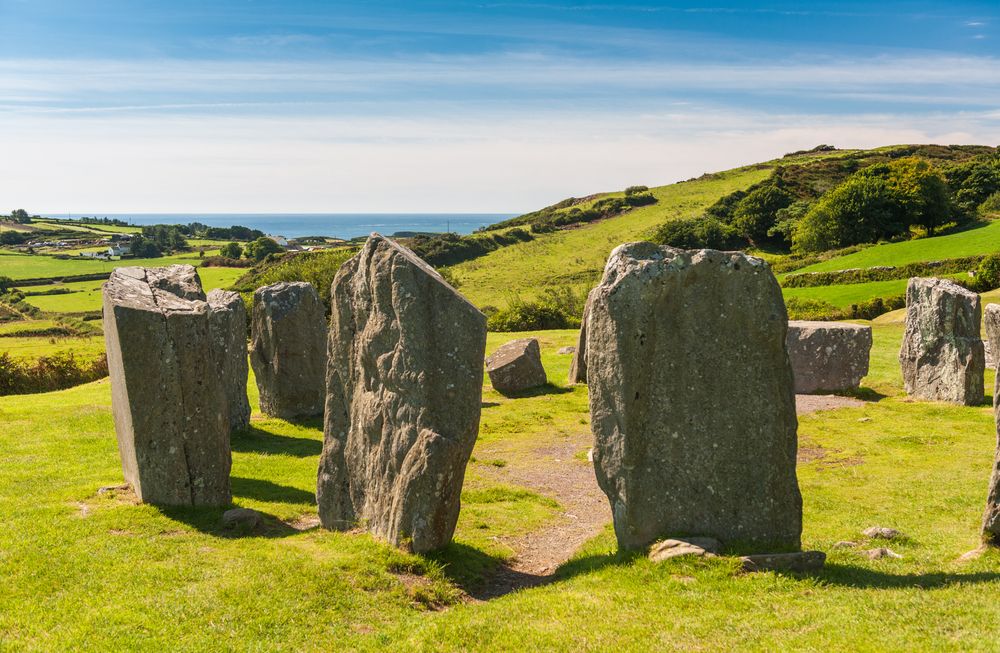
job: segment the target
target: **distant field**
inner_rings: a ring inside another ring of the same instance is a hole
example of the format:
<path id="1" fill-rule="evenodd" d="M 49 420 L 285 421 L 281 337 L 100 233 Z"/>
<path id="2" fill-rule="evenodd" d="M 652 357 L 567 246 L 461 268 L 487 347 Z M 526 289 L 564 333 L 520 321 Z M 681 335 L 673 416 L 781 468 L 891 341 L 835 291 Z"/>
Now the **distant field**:
<path id="1" fill-rule="evenodd" d="M 0 251 L 0 275 L 14 279 L 51 278 L 56 279 L 66 276 L 82 275 L 100 273 L 110 273 L 114 268 L 133 265 L 154 267 L 179 263 L 198 265 L 200 259 L 197 253 L 186 253 L 150 259 L 131 259 L 108 262 L 81 258 L 59 259 L 50 256 L 22 254 L 8 251 Z M 205 257 L 217 254 L 217 250 L 205 252 Z"/>
<path id="2" fill-rule="evenodd" d="M 1000 221 L 993 221 L 985 226 L 949 235 L 873 246 L 852 254 L 835 258 L 803 268 L 795 272 L 815 272 L 879 266 L 897 266 L 910 263 L 964 257 L 1000 251 Z"/>
<path id="3" fill-rule="evenodd" d="M 16 358 L 37 358 L 41 356 L 49 356 L 58 352 L 73 352 L 75 356 L 88 360 L 97 358 L 104 353 L 105 348 L 103 336 L 88 336 L 84 337 L 0 337 L 0 353 L 5 352 Z"/>
<path id="4" fill-rule="evenodd" d="M 96 280 L 71 283 L 24 287 L 26 292 L 42 292 L 55 289 L 69 289 L 72 293 L 51 295 L 27 296 L 26 302 L 46 312 L 71 313 L 101 310 L 101 288 L 104 280 Z M 228 287 L 247 270 L 234 268 L 209 267 L 197 269 L 206 292 L 216 288 Z"/>

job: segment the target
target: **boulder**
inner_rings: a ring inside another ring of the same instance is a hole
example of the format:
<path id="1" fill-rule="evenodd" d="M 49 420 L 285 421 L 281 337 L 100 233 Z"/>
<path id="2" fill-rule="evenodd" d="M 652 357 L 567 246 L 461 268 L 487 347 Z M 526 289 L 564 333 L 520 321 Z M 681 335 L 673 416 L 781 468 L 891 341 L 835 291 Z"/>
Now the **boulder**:
<path id="1" fill-rule="evenodd" d="M 486 368 L 493 388 L 502 394 L 509 395 L 545 385 L 547 381 L 546 373 L 541 361 L 540 348 L 537 340 L 533 338 L 515 340 L 505 343 L 486 359 Z"/>
<path id="2" fill-rule="evenodd" d="M 793 372 L 796 393 L 814 393 L 820 391 L 832 392 L 857 389 L 862 378 L 869 372 L 869 355 L 872 343 L 871 327 L 852 323 L 812 321 L 789 321 L 786 345 Z"/>
<path id="3" fill-rule="evenodd" d="M 318 474 L 317 497 L 321 522 L 328 529 L 346 530 L 359 525 L 391 543 L 422 553 L 449 544 L 458 518 L 465 470 L 479 431 L 487 318 L 455 290 L 439 274 L 409 250 L 374 233 L 359 254 L 344 264 L 333 281 L 324 442 Z"/>
<path id="4" fill-rule="evenodd" d="M 825 565 L 826 554 L 820 551 L 796 552 L 772 554 L 758 554 L 740 557 L 742 571 L 749 572 L 769 571 L 788 572 L 796 572 L 800 573 L 818 571 Z"/>
<path id="5" fill-rule="evenodd" d="M 985 356 L 980 333 L 980 300 L 978 295 L 948 280 L 933 278 L 911 278 L 907 287 L 906 302 L 906 325 L 899 357 L 906 392 L 919 399 L 943 401 L 968 405 L 977 405 L 983 401 Z"/>
<path id="6" fill-rule="evenodd" d="M 224 506 L 231 501 L 229 473 L 231 465 L 229 412 L 226 390 L 218 370 L 225 363 L 214 345 L 210 304 L 206 301 L 194 267 L 176 265 L 164 268 L 127 267 L 115 269 L 103 287 L 104 330 L 112 395 L 112 409 L 125 479 L 142 502 L 167 505 Z"/>
<path id="7" fill-rule="evenodd" d="M 259 391 L 261 412 L 272 416 L 287 419 L 317 416 L 323 413 L 325 390 L 327 332 L 322 304 L 318 294 L 311 284 L 303 282 L 282 282 L 255 290 L 251 328 L 250 363 L 253 369 Z"/>
<path id="8" fill-rule="evenodd" d="M 234 508 L 224 512 L 222 518 L 222 524 L 224 528 L 231 529 L 239 528 L 247 530 L 253 530 L 262 523 L 262 514 L 254 510 L 245 508 Z"/>
<path id="9" fill-rule="evenodd" d="M 570 366 L 568 377 L 568 384 L 586 384 L 587 380 L 586 346 L 587 340 L 587 316 L 591 302 L 592 291 L 588 296 L 581 319 L 581 324 L 578 336 L 578 340 Z"/>
<path id="10" fill-rule="evenodd" d="M 998 374 L 994 388 L 994 414 L 997 437 L 997 445 L 988 490 L 987 501 L 982 524 L 982 535 L 984 540 L 988 545 L 1000 547 L 1000 374 Z M 1000 304 L 989 304 L 986 308 L 986 317 L 985 322 L 987 339 L 995 352 L 1000 352 Z"/>
<path id="11" fill-rule="evenodd" d="M 222 364 L 216 369 L 220 375 L 225 390 L 230 429 L 239 430 L 248 427 L 251 413 L 247 392 L 248 375 L 247 316 L 245 305 L 240 295 L 235 292 L 216 289 L 209 292 L 206 298 L 210 308 L 210 326 L 213 350 L 216 357 Z"/>
<path id="12" fill-rule="evenodd" d="M 687 251 L 641 242 L 619 246 L 610 254 L 601 283 L 591 294 L 587 322 L 587 368 L 596 475 L 611 504 L 616 535 L 621 549 L 637 549 L 668 533 L 698 533 L 736 544 L 768 545 L 780 549 L 797 549 L 800 543 L 802 504 L 796 476 L 797 424 L 792 372 L 785 346 L 787 316 L 779 286 L 765 261 L 738 253 L 707 250 Z"/>
<path id="13" fill-rule="evenodd" d="M 879 526 L 873 526 L 863 530 L 861 534 L 873 539 L 885 539 L 889 540 L 902 538 L 906 537 L 901 532 L 894 528 Z"/>

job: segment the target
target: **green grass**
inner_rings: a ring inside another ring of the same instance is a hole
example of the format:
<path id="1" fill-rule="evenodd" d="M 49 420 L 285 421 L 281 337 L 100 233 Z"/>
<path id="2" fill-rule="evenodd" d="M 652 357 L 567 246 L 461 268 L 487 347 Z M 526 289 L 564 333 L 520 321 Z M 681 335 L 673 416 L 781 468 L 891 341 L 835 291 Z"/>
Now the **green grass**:
<path id="1" fill-rule="evenodd" d="M 104 336 L 59 337 L 35 337 L 0 337 L 0 353 L 8 353 L 15 358 L 22 358 L 35 359 L 41 356 L 50 356 L 59 352 L 71 352 L 80 359 L 90 360 L 98 358 L 105 351 Z"/>
<path id="2" fill-rule="evenodd" d="M 5 526 L 0 531 L 0 641 L 4 650 L 612 650 L 994 650 L 1000 635 L 1000 554 L 960 563 L 958 556 L 974 547 L 995 445 L 991 409 L 906 401 L 901 395 L 897 356 L 901 326 L 876 326 L 871 372 L 864 385 L 886 397 L 863 406 L 800 417 L 800 442 L 820 456 L 798 467 L 804 502 L 804 546 L 829 552 L 827 568 L 815 577 L 768 574 L 739 575 L 731 558 L 654 563 L 617 554 L 610 529 L 593 539 L 559 572 L 557 582 L 485 602 L 461 602 L 458 585 L 491 566 L 518 533 L 543 526 L 556 509 L 551 499 L 512 485 L 492 482 L 484 471 L 497 458 L 529 460 L 577 429 L 587 429 L 586 389 L 561 387 L 570 357 L 554 355 L 554 347 L 572 343 L 574 332 L 542 332 L 544 360 L 554 387 L 548 392 L 516 400 L 485 392 L 482 433 L 471 464 L 455 546 L 429 558 L 401 554 L 365 535 L 293 530 L 284 523 L 315 515 L 313 492 L 321 436 L 318 421 L 296 425 L 255 415 L 251 431 L 234 436 L 234 502 L 269 514 L 267 536 L 229 536 L 218 530 L 219 510 L 172 510 L 134 504 L 116 493 L 96 494 L 97 487 L 121 483 L 106 380 L 51 394 L 0 398 L 0 501 Z M 861 539 L 858 531 L 875 523 L 900 528 L 909 539 L 891 545 L 904 559 L 871 561 L 851 549 L 833 549 L 835 541 Z M 514 334 L 490 334 L 489 352 Z"/>
<path id="3" fill-rule="evenodd" d="M 71 293 L 47 295 L 31 295 L 25 298 L 28 303 L 48 313 L 74 313 L 96 311 L 101 309 L 102 302 L 101 295 L 102 280 L 87 281 L 35 286 L 26 286 L 21 289 L 28 293 L 43 292 L 56 289 L 68 289 Z M 246 271 L 238 268 L 209 267 L 197 269 L 206 292 L 216 288 L 228 287 Z"/>
<path id="4" fill-rule="evenodd" d="M 1000 221 L 992 221 L 984 226 L 948 235 L 873 246 L 852 254 L 835 258 L 805 267 L 794 272 L 815 272 L 879 266 L 898 266 L 910 263 L 964 257 L 1000 251 Z"/>
<path id="5" fill-rule="evenodd" d="M 650 189 L 659 203 L 635 209 L 618 217 L 538 236 L 535 240 L 502 248 L 479 258 L 449 268 L 459 282 L 461 291 L 477 306 L 491 305 L 502 307 L 511 292 L 518 292 L 525 298 L 539 294 L 545 286 L 569 286 L 584 294 L 595 284 L 612 249 L 622 243 L 645 238 L 661 224 L 673 218 L 697 214 L 725 194 L 763 180 L 770 173 L 769 169 L 736 169 L 703 179 Z"/>
<path id="6" fill-rule="evenodd" d="M 30 255 L 0 250 L 0 276 L 8 276 L 15 280 L 22 279 L 45 278 L 57 279 L 67 276 L 108 273 L 116 267 L 129 266 L 141 266 L 154 267 L 180 263 L 198 265 L 199 257 L 197 253 L 185 253 L 149 259 L 128 259 L 112 261 L 101 261 L 77 257 L 62 259 L 44 255 Z M 205 256 L 217 255 L 217 251 L 208 251 Z"/>

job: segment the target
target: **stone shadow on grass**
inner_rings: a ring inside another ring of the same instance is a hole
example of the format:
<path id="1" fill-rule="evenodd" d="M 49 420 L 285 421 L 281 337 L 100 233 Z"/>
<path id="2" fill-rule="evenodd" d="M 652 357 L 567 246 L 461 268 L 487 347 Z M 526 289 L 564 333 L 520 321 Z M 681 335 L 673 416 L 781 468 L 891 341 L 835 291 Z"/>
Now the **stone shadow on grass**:
<path id="1" fill-rule="evenodd" d="M 556 395 L 569 393 L 573 392 L 573 388 L 560 386 L 550 383 L 546 383 L 545 385 L 539 386 L 521 391 L 509 393 L 500 393 L 505 397 L 509 399 L 526 398 L 547 395 Z"/>
<path id="2" fill-rule="evenodd" d="M 315 493 L 288 486 L 277 484 L 267 480 L 247 478 L 232 476 L 231 481 L 232 493 L 234 497 L 240 497 L 269 502 L 282 503 L 302 504 L 312 506 L 316 505 Z"/>
<path id="3" fill-rule="evenodd" d="M 588 573 L 610 566 L 628 564 L 643 552 L 621 552 L 603 555 L 592 555 L 575 558 L 559 566 L 552 574 L 535 574 L 513 569 L 508 561 L 463 543 L 452 542 L 445 548 L 426 554 L 427 558 L 439 563 L 448 579 L 474 599 L 485 601 L 500 597 L 518 590 L 542 586 L 570 579 L 576 575 Z"/>
<path id="4" fill-rule="evenodd" d="M 244 453 L 263 453 L 285 455 L 300 457 L 319 456 L 322 450 L 322 442 L 318 440 L 276 434 L 253 425 L 247 428 L 233 433 L 231 439 L 231 447 L 232 451 Z"/>
<path id="5" fill-rule="evenodd" d="M 886 589 L 906 589 L 910 588 L 927 589 L 937 589 L 959 584 L 976 584 L 1000 582 L 1000 572 L 980 572 L 960 573 L 934 572 L 919 574 L 894 574 L 872 569 L 828 562 L 817 576 L 826 584 L 863 589 L 881 588 Z"/>
<path id="6" fill-rule="evenodd" d="M 301 532 L 272 515 L 259 511 L 260 521 L 255 526 L 239 525 L 232 527 L 224 527 L 221 517 L 225 511 L 238 506 L 221 507 L 157 506 L 158 510 L 165 516 L 176 521 L 184 523 L 201 532 L 219 538 L 229 539 L 253 537 L 258 538 L 279 538 L 291 536 Z"/>

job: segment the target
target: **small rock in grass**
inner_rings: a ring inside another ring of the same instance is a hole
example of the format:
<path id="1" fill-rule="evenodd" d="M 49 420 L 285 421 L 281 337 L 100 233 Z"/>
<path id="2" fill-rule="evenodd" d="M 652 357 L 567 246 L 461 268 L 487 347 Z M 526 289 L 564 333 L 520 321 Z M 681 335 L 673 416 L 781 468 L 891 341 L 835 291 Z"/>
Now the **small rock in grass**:
<path id="1" fill-rule="evenodd" d="M 558 349 L 556 354 L 563 355 L 568 355 L 572 354 L 576 352 L 576 348 L 573 346 L 566 346 Z"/>
<path id="2" fill-rule="evenodd" d="M 235 528 L 239 527 L 247 529 L 252 529 L 257 527 L 261 521 L 261 514 L 255 510 L 244 508 L 235 508 L 223 512 L 222 521 L 224 528 Z"/>
<path id="3" fill-rule="evenodd" d="M 873 526 L 862 531 L 862 534 L 869 538 L 878 539 L 885 539 L 890 540 L 902 537 L 902 533 L 896 529 L 879 526 Z"/>
<path id="4" fill-rule="evenodd" d="M 771 571 L 811 572 L 820 570 L 825 562 L 826 554 L 820 551 L 806 551 L 801 552 L 770 554 L 758 554 L 741 557 L 742 570 L 746 572 Z"/>
<path id="5" fill-rule="evenodd" d="M 652 544 L 648 558 L 654 562 L 660 562 L 672 558 L 684 556 L 713 557 L 720 549 L 720 542 L 714 538 L 698 537 L 679 539 L 668 539 Z"/>
<path id="6" fill-rule="evenodd" d="M 966 562 L 972 560 L 977 559 L 983 555 L 987 549 L 986 544 L 976 549 L 967 552 L 961 555 L 958 559 L 961 562 Z"/>
<path id="7" fill-rule="evenodd" d="M 853 548 L 859 545 L 858 543 L 851 541 L 840 541 L 834 544 L 834 548 L 838 549 L 843 548 Z"/>
<path id="8" fill-rule="evenodd" d="M 885 558 L 901 559 L 903 556 L 887 548 L 882 547 L 869 550 L 863 552 L 869 559 L 874 560 Z"/>
<path id="9" fill-rule="evenodd" d="M 97 494 L 102 495 L 111 492 L 125 491 L 130 489 L 130 486 L 127 484 L 121 484 L 119 485 L 103 486 L 98 489 Z"/>

